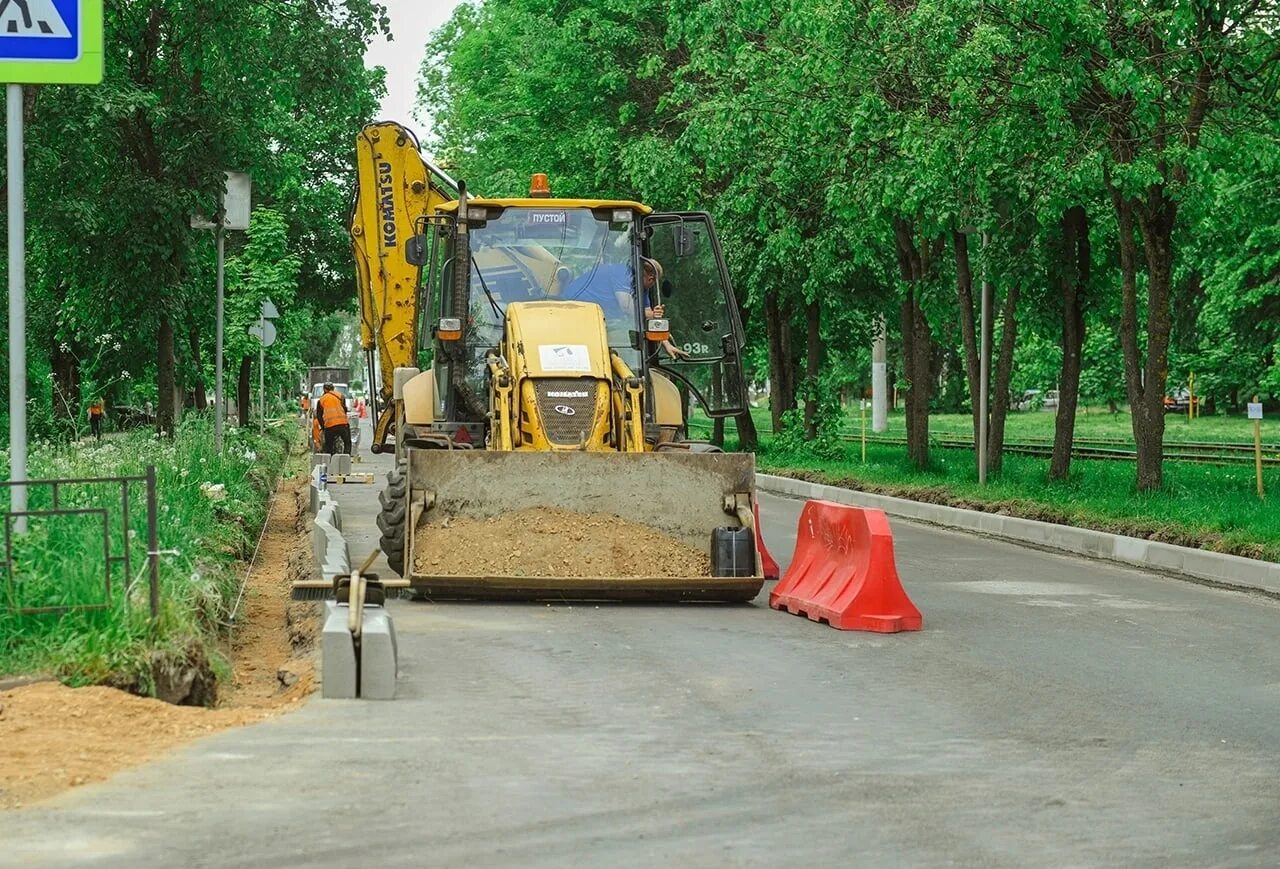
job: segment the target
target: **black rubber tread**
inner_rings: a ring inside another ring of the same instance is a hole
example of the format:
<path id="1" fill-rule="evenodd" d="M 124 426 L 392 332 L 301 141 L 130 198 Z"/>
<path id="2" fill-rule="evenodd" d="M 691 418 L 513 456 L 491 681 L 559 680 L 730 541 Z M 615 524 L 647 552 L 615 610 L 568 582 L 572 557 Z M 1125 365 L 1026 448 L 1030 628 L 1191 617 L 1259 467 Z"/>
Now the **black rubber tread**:
<path id="1" fill-rule="evenodd" d="M 380 546 L 391 569 L 398 575 L 404 576 L 405 527 L 407 500 L 407 462 L 400 461 L 396 468 L 388 473 L 386 486 L 379 496 L 380 503 L 382 508 L 376 520 L 381 533 Z"/>
<path id="2" fill-rule="evenodd" d="M 404 524 L 406 509 L 406 501 L 402 500 L 394 501 L 389 505 L 384 505 L 378 517 L 377 522 L 379 529 L 385 534 L 394 534 L 393 528 Z"/>

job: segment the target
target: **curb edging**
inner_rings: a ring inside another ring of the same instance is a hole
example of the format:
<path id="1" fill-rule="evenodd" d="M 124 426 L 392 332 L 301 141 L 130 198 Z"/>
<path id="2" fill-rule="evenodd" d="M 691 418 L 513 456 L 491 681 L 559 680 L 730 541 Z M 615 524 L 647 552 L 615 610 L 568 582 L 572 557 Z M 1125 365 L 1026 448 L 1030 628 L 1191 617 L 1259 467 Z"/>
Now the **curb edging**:
<path id="1" fill-rule="evenodd" d="M 992 513 L 920 502 L 762 473 L 757 473 L 757 487 L 763 491 L 796 498 L 829 500 L 837 503 L 882 509 L 886 514 L 928 524 L 980 534 L 1035 547 L 1119 563 L 1128 566 L 1166 573 L 1200 582 L 1280 596 L 1280 564 L 1105 532 Z"/>

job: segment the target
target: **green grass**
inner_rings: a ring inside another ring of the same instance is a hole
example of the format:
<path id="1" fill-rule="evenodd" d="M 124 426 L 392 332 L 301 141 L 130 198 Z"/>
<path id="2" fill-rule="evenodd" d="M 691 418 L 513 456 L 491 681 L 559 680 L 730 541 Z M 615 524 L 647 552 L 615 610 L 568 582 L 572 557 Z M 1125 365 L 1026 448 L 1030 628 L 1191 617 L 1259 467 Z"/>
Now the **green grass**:
<path id="1" fill-rule="evenodd" d="M 1182 441 L 1253 442 L 1252 422 L 1241 416 L 1225 416 L 1203 417 L 1190 421 L 1183 414 L 1166 414 L 1165 419 L 1165 441 L 1170 444 Z M 1133 436 L 1131 416 L 1126 412 L 1108 413 L 1105 408 L 1092 408 L 1087 412 L 1078 412 L 1076 418 L 1075 437 L 1080 439 L 1099 438 L 1118 438 L 1132 444 Z M 1033 439 L 1054 438 L 1056 414 L 1048 411 L 1010 412 L 1006 422 L 1006 439 L 1015 442 L 1022 438 Z M 972 417 L 967 414 L 939 414 L 931 416 L 930 432 L 935 435 L 950 434 L 973 438 Z M 1272 444 L 1280 442 L 1280 419 L 1263 419 L 1262 432 L 1264 443 Z M 904 415 L 894 414 L 889 417 L 889 434 L 905 435 Z M 855 411 L 850 415 L 849 431 L 858 432 L 860 423 Z M 869 414 L 867 424 L 870 432 Z"/>
<path id="2" fill-rule="evenodd" d="M 143 692 L 149 692 L 155 660 L 212 661 L 218 670 L 218 637 L 239 584 L 235 562 L 246 555 L 265 519 L 265 504 L 296 432 L 283 429 L 262 439 L 254 432 L 230 428 L 222 457 L 213 452 L 210 426 L 204 418 L 190 418 L 170 441 L 146 432 L 130 432 L 100 444 L 33 444 L 27 473 L 31 479 L 142 475 L 149 464 L 157 466 L 158 524 L 161 556 L 161 613 L 153 625 L 148 604 L 145 486 L 130 484 L 129 527 L 124 529 L 119 485 L 94 484 L 66 488 L 60 506 L 105 510 L 111 531 L 111 555 L 120 556 L 128 546 L 133 577 L 125 577 L 122 564 L 112 569 L 113 592 L 108 602 L 104 586 L 103 520 L 100 514 L 33 518 L 29 533 L 15 538 L 12 572 L 0 576 L 0 675 L 53 674 L 72 684 L 108 682 Z M 105 609 L 22 615 L 18 608 L 107 603 Z M 51 489 L 33 486 L 29 496 L 31 510 L 51 507 Z M 202 484 L 223 484 L 226 498 L 216 501 L 202 491 Z M 0 473 L 8 478 L 7 453 L 0 453 Z"/>
<path id="3" fill-rule="evenodd" d="M 1071 480 L 1059 483 L 1048 481 L 1048 458 L 1006 456 L 1001 474 L 992 475 L 986 487 L 978 485 L 974 456 L 967 450 L 931 449 L 931 467 L 921 471 L 907 462 L 904 446 L 869 443 L 865 465 L 857 442 L 826 444 L 821 455 L 809 447 L 787 448 L 786 441 L 771 436 L 767 411 L 753 411 L 762 442 L 756 458 L 761 470 L 893 495 L 1109 531 L 1280 562 L 1280 512 L 1272 502 L 1280 496 L 1280 468 L 1263 469 L 1268 501 L 1257 499 L 1253 465 L 1216 466 L 1166 460 L 1163 490 L 1138 494 L 1133 462 L 1073 459 Z M 1186 420 L 1169 420 L 1171 443 L 1176 432 L 1195 440 L 1225 439 L 1233 429 L 1250 426 L 1246 420 L 1221 418 L 1195 420 L 1188 433 Z M 1052 436 L 1052 413 L 1022 413 L 1010 416 L 1009 436 Z M 1089 436 L 1113 436 L 1127 429 L 1129 418 L 1090 414 Z M 940 415 L 931 419 L 931 432 L 972 433 L 968 415 Z M 890 433 L 902 433 L 902 415 L 890 415 Z M 728 448 L 735 447 L 734 427 L 728 424 Z M 1271 439 L 1280 441 L 1280 428 L 1271 421 Z M 695 422 L 694 431 L 706 436 L 707 425 Z M 1217 435 L 1200 434 L 1211 426 Z"/>
<path id="4" fill-rule="evenodd" d="M 1253 442 L 1252 422 L 1242 415 L 1201 417 L 1189 422 L 1184 414 L 1168 414 L 1165 418 L 1165 443 L 1193 441 Z M 1132 420 L 1126 409 L 1112 415 L 1106 408 L 1091 407 L 1076 414 L 1075 436 L 1080 439 L 1097 438 L 1118 438 L 1133 443 Z M 1006 439 L 1013 442 L 1023 439 L 1053 439 L 1056 415 L 1050 411 L 1015 411 L 1008 414 L 1006 422 Z M 930 434 L 973 437 L 972 418 L 969 414 L 935 414 L 930 417 Z M 1280 416 L 1272 416 L 1261 421 L 1263 444 L 1280 444 Z M 905 417 L 900 411 L 888 416 L 888 435 L 905 437 Z M 771 421 L 769 408 L 752 408 L 752 415 L 760 432 L 769 432 Z M 861 422 L 856 405 L 846 410 L 845 432 L 853 434 L 860 432 Z M 705 427 L 708 423 L 700 413 L 695 413 L 696 424 Z M 871 416 L 869 408 L 866 415 L 867 433 L 871 434 Z"/>

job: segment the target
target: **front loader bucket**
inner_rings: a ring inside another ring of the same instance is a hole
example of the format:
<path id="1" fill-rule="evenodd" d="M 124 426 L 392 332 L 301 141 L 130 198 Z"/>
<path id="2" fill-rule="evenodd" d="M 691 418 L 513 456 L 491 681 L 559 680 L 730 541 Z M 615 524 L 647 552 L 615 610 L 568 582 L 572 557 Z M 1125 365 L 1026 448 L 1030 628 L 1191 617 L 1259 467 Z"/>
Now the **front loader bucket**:
<path id="1" fill-rule="evenodd" d="M 414 449 L 409 452 L 409 504 L 404 565 L 412 588 L 433 599 L 748 601 L 762 588 L 761 558 L 752 543 L 755 567 L 749 576 L 712 576 L 709 568 L 713 530 L 749 525 L 755 497 L 754 456 L 747 454 L 672 452 L 633 454 L 587 452 L 504 452 Z M 669 544 L 694 557 L 665 563 L 638 575 L 619 553 L 630 544 L 641 545 L 643 556 Z M 552 516 L 575 523 L 549 532 L 542 520 Z M 543 554 L 541 569 L 521 559 L 536 550 Z M 474 552 L 483 536 L 488 562 Z M 560 570 L 546 570 L 548 548 Z M 703 565 L 696 573 L 688 567 L 697 560 Z M 611 557 L 598 557 L 603 547 Z"/>

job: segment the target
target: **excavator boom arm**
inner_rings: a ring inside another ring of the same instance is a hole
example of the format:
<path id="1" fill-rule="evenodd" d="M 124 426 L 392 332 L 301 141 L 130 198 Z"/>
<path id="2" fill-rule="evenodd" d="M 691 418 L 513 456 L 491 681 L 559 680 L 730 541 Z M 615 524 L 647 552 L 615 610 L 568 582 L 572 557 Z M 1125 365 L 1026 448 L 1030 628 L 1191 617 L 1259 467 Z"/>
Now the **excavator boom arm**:
<path id="1" fill-rule="evenodd" d="M 418 366 L 420 309 L 419 269 L 407 261 L 404 244 L 420 230 L 421 221 L 457 195 L 457 186 L 449 176 L 425 159 L 413 134 L 395 122 L 383 122 L 365 126 L 357 139 L 357 184 L 349 226 L 356 269 L 362 344 L 367 356 L 375 422 L 373 451 L 380 452 L 392 431 L 394 371 L 398 368 Z"/>

